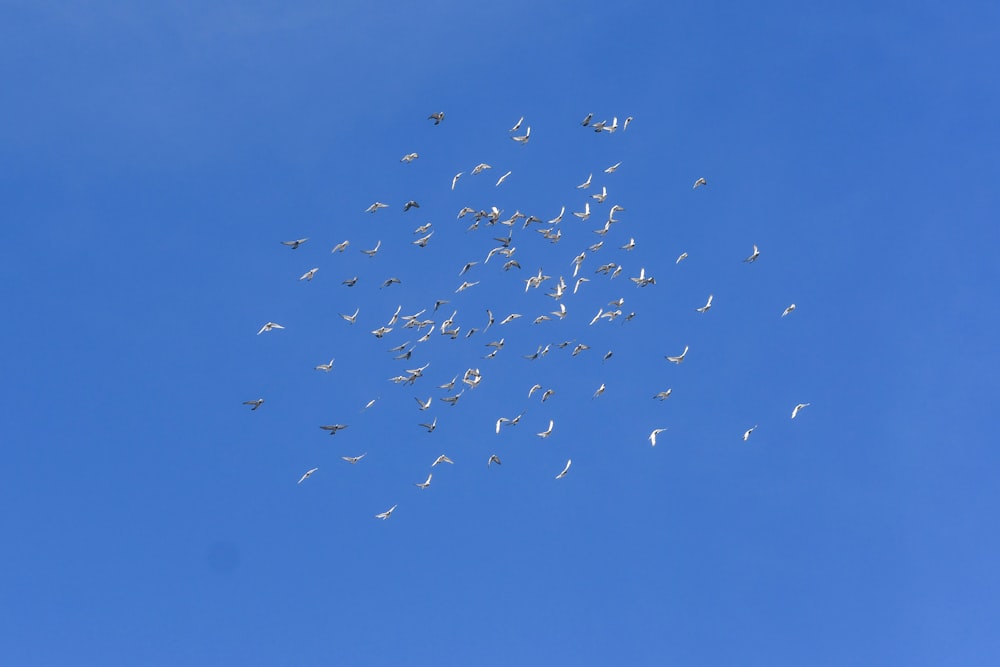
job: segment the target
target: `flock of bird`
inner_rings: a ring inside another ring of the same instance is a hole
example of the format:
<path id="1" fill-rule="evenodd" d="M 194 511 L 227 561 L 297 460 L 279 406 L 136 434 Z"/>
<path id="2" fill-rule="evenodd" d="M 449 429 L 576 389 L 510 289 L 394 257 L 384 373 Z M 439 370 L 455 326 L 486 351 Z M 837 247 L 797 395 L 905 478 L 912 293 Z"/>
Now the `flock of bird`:
<path id="1" fill-rule="evenodd" d="M 458 295 L 481 284 L 486 264 L 496 257 L 504 262 L 499 270 L 506 272 L 522 268 L 514 244 L 515 229 L 535 231 L 552 245 L 561 242 L 565 205 L 556 216 L 547 220 L 517 211 L 507 215 L 497 206 L 480 209 L 464 206 L 456 218 L 472 220 L 467 233 L 487 226 L 505 230 L 501 235 L 490 235 L 494 245 L 483 260 L 464 261 L 457 275 L 461 280 L 451 294 Z M 408 341 L 387 349 L 396 360 L 409 361 L 435 333 L 450 340 L 484 334 L 493 327 L 502 327 L 526 316 L 513 312 L 498 320 L 488 307 L 483 328 L 457 325 L 458 309 L 440 322 L 435 314 L 449 303 L 449 298 L 438 298 L 405 315 L 401 304 L 386 321 L 368 332 L 377 339 L 407 331 L 419 336 L 414 345 Z M 584 264 L 604 247 L 606 239 L 626 208 L 616 204 L 608 207 L 607 219 L 594 232 L 600 239 L 574 255 L 568 264 L 572 269 L 570 283 L 562 276 L 547 275 L 541 268 L 522 280 L 525 293 L 550 285 L 546 296 L 553 298 L 554 310 L 537 315 L 532 321 L 534 325 L 567 318 L 566 296 L 578 294 L 584 284 L 600 277 L 613 281 L 625 271 L 617 261 L 600 262 L 590 277 L 579 275 Z M 436 388 L 447 393 L 438 400 L 454 407 L 467 391 L 474 391 L 486 377 L 480 369 L 471 367 Z M 591 174 L 575 188 L 583 193 L 583 202 L 572 213 L 578 224 L 587 223 L 609 196 L 607 185 L 601 185 L 598 193 Z M 622 325 L 637 315 L 624 310 L 624 296 L 601 306 L 586 327 L 621 319 Z M 574 357 L 589 349 L 588 344 L 569 340 L 538 345 L 534 353 L 521 356 L 531 361 L 545 356 L 555 349 L 570 349 L 569 354 Z M 580 125 L 597 133 L 625 132 L 634 119 L 630 115 L 620 125 L 617 117 L 592 123 L 594 114 L 587 114 Z M 409 387 L 422 380 L 430 365 L 429 361 L 388 379 L 393 384 Z M 509 139 L 523 146 L 530 142 L 531 129 L 521 117 L 508 131 Z M 412 231 L 416 239 L 408 242 L 420 248 L 427 247 L 435 233 L 434 224 L 429 221 Z M 628 276 L 636 289 L 656 286 L 656 278 L 642 266 L 634 276 Z M 504 335 L 483 345 L 488 351 L 482 358 L 493 359 L 506 348 Z M 526 393 L 529 399 L 537 392 L 544 404 L 557 390 L 535 382 Z M 499 417 L 495 423 L 495 434 L 518 424 L 525 412 L 512 417 Z M 266 321 L 256 335 L 269 334 L 286 329 L 281 323 Z M 687 345 L 677 354 L 663 356 L 668 363 L 683 364 L 690 349 Z M 351 313 L 338 314 L 351 328 L 359 323 L 360 306 Z M 319 428 L 333 436 L 348 428 L 348 424 L 320 424 Z M 294 252 L 310 241 L 308 237 L 279 242 Z M 433 395 L 425 398 L 414 397 L 420 413 L 433 408 Z M 363 211 L 374 216 L 391 205 L 377 200 Z M 753 265 L 762 255 L 755 243 L 743 262 Z M 550 438 L 556 425 L 550 418 L 545 429 L 534 434 L 541 439 Z M 359 465 L 368 454 L 341 456 L 346 465 Z M 713 307 L 714 295 L 709 294 L 703 305 L 692 310 L 703 315 Z M 312 282 L 321 268 L 316 266 L 304 272 L 298 281 Z M 436 431 L 438 420 L 437 416 L 419 424 L 428 434 Z M 345 253 L 351 246 L 350 239 L 332 245 L 331 253 Z M 654 428 L 647 437 L 652 448 L 667 427 Z M 479 163 L 468 172 L 474 177 L 494 168 L 486 163 Z M 335 359 L 315 365 L 314 370 L 329 373 L 335 368 Z M 266 403 L 263 397 L 242 402 L 254 412 Z M 442 464 L 454 465 L 454 461 L 443 453 L 430 464 L 431 469 Z M 421 157 L 416 151 L 402 155 L 399 162 L 410 165 Z M 573 459 L 569 459 L 553 479 L 561 480 L 569 474 Z M 628 254 L 636 247 L 636 240 L 631 237 L 617 249 Z M 672 387 L 657 392 L 652 398 L 665 402 L 673 393 Z M 372 259 L 383 245 L 380 239 L 374 246 L 360 251 Z M 412 483 L 423 491 L 430 486 L 434 475 L 429 471 L 425 480 Z M 436 127 L 445 121 L 445 112 L 435 112 L 428 117 Z M 791 419 L 795 419 L 810 403 L 799 403 L 792 408 Z M 399 505 L 373 515 L 379 519 L 388 520 Z M 403 212 L 421 208 L 416 200 L 407 200 L 402 206 Z M 312 466 L 297 481 L 301 485 L 320 469 Z M 488 468 L 502 463 L 498 455 L 491 452 L 486 462 Z M 402 282 L 399 277 L 391 276 L 381 283 L 383 289 Z M 708 181 L 703 176 L 694 180 L 692 191 L 706 186 Z M 602 170 L 605 175 L 614 174 L 623 163 L 618 162 Z M 499 188 L 513 173 L 508 169 L 494 184 Z M 360 279 L 356 275 L 341 282 L 347 288 L 353 287 Z M 604 382 L 592 393 L 595 400 L 608 390 Z M 450 186 L 454 191 L 465 171 L 452 176 Z M 779 314 L 782 319 L 796 310 L 793 302 Z M 748 441 L 758 424 L 743 431 L 742 441 Z M 681 253 L 673 263 L 678 264 L 688 258 L 688 252 Z M 376 404 L 377 398 L 367 401 L 362 412 Z M 601 361 L 609 360 L 614 353 L 609 350 Z M 473 272 L 479 279 L 466 279 Z"/>

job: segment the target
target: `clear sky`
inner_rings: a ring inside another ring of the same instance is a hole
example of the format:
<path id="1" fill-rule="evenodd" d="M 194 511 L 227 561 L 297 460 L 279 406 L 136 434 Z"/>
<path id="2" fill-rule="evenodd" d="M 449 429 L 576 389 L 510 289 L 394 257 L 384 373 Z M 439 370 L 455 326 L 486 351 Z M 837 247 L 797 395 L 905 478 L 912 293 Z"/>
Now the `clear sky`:
<path id="1" fill-rule="evenodd" d="M 0 661 L 6 665 L 942 665 L 993 665 L 1000 650 L 995 417 L 997 400 L 998 204 L 1000 9 L 988 2 L 511 3 L 81 3 L 0 2 L 0 223 L 2 331 Z M 489 225 L 455 217 L 463 206 L 553 219 L 567 207 L 559 224 Z M 396 309 L 437 322 L 429 341 L 400 326 L 376 340 Z M 519 269 L 485 256 L 510 229 Z M 452 407 L 441 401 L 471 367 L 483 378 Z M 580 126 L 586 114 L 620 123 L 614 134 Z M 387 379 L 429 363 L 411 387 Z M 619 297 L 622 316 L 588 322 Z M 614 203 L 624 207 L 604 237 L 597 235 Z M 582 285 L 574 295 L 573 260 L 583 250 Z M 433 235 L 421 249 L 412 230 L 429 222 Z M 610 261 L 624 267 L 615 280 L 594 271 Z M 526 292 L 524 280 L 541 270 L 552 278 Z M 455 310 L 456 341 L 437 331 Z M 631 280 L 643 267 L 657 282 L 640 289 Z M 548 296 L 563 275 L 569 287 L 560 301 Z M 565 303 L 566 318 L 533 323 Z M 524 416 L 495 434 L 497 418 Z M 408 361 L 387 350 L 410 342 Z M 348 424 L 332 438 L 318 426 Z M 663 359 L 690 348 L 682 365 Z M 256 335 L 268 320 L 286 328 Z M 309 237 L 294 251 L 279 242 Z M 562 231 L 557 244 L 536 232 Z"/>

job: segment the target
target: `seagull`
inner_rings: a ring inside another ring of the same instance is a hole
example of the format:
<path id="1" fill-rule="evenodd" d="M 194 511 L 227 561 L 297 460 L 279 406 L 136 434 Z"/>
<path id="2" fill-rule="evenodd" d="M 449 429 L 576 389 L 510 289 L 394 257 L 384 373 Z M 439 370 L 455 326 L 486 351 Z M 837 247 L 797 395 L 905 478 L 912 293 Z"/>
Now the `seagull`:
<path id="1" fill-rule="evenodd" d="M 435 417 L 431 423 L 423 423 L 417 424 L 426 429 L 428 433 L 432 433 L 436 429 L 437 423 L 437 418 Z"/>
<path id="2" fill-rule="evenodd" d="M 699 308 L 695 308 L 696 312 L 703 313 L 707 312 L 711 308 L 713 299 L 713 295 L 710 294 L 707 301 L 705 305 Z"/>
<path id="3" fill-rule="evenodd" d="M 465 280 L 455 291 L 456 294 L 478 284 L 481 281 L 470 282 Z"/>
<path id="4" fill-rule="evenodd" d="M 389 518 L 397 507 L 399 505 L 393 505 L 392 507 L 385 511 L 375 515 L 375 518 L 385 520 Z M 441 115 L 443 118 L 443 113 Z"/>
<path id="5" fill-rule="evenodd" d="M 800 410 L 810 405 L 810 403 L 800 403 L 794 407 L 791 417 L 794 420 L 800 411 Z"/>
<path id="6" fill-rule="evenodd" d="M 257 410 L 264 402 L 263 398 L 253 400 L 249 401 L 245 401 L 241 404 L 248 405 L 252 406 L 251 411 Z"/>
<path id="7" fill-rule="evenodd" d="M 592 398 L 596 398 L 603 394 L 605 392 L 606 386 L 603 382 L 598 389 L 595 392 Z"/>
<path id="8" fill-rule="evenodd" d="M 580 343 L 573 349 L 571 356 L 576 356 L 580 352 L 589 349 L 588 345 Z"/>
<path id="9" fill-rule="evenodd" d="M 620 247 L 620 249 L 627 251 L 631 251 L 635 247 L 635 243 L 634 238 L 630 238 L 629 242 L 626 244 Z"/>
<path id="10" fill-rule="evenodd" d="M 419 409 L 422 411 L 430 408 L 432 401 L 432 397 L 429 397 L 426 401 L 421 401 L 421 399 L 414 397 L 420 407 Z"/>
<path id="11" fill-rule="evenodd" d="M 551 220 L 549 220 L 547 224 L 558 224 L 561 220 L 565 212 L 565 206 L 562 206 L 561 209 L 560 214 L 555 218 Z"/>
<path id="12" fill-rule="evenodd" d="M 565 467 L 554 479 L 561 479 L 566 476 L 570 468 L 571 464 L 571 459 L 568 459 Z"/>
<path id="13" fill-rule="evenodd" d="M 343 252 L 350 244 L 350 240 L 345 240 L 332 248 L 331 253 L 338 252 Z"/>
<path id="14" fill-rule="evenodd" d="M 470 270 L 474 266 L 479 263 L 477 261 L 473 261 L 465 264 L 461 270 L 459 274 L 460 277 Z"/>
<path id="15" fill-rule="evenodd" d="M 302 280 L 311 281 L 315 274 L 319 269 L 318 267 L 309 270 L 300 277 L 299 280 L 300 282 Z"/>
<path id="16" fill-rule="evenodd" d="M 672 393 L 672 388 L 668 388 L 667 390 L 661 391 L 656 394 L 652 397 L 661 401 L 666 400 Z"/>
<path id="17" fill-rule="evenodd" d="M 758 258 L 760 254 L 758 247 L 755 243 L 753 246 L 753 253 L 745 259 L 743 261 L 746 263 L 750 263 L 755 262 Z"/>
<path id="18" fill-rule="evenodd" d="M 282 241 L 281 244 L 288 246 L 292 249 L 296 249 L 302 244 L 309 240 L 308 238 L 304 238 L 291 241 Z"/>
<path id="19" fill-rule="evenodd" d="M 490 467 L 492 463 L 496 463 L 497 465 L 501 465 L 501 462 L 498 456 L 492 453 L 488 460 L 488 468 Z"/>
<path id="20" fill-rule="evenodd" d="M 549 389 L 542 393 L 541 401 L 544 402 L 552 395 L 555 393 L 553 389 Z"/>
<path id="21" fill-rule="evenodd" d="M 679 264 L 680 262 L 688 257 L 688 253 L 686 252 L 682 252 L 678 257 L 675 262 L 675 264 Z"/>
<path id="22" fill-rule="evenodd" d="M 685 346 L 684 351 L 680 355 L 676 356 L 665 356 L 666 360 L 678 364 L 682 363 L 688 351 L 688 346 Z"/>
<path id="23" fill-rule="evenodd" d="M 349 426 L 342 424 L 333 424 L 329 425 L 321 425 L 320 428 L 329 432 L 331 436 L 335 435 L 338 431 L 346 429 Z"/>
<path id="24" fill-rule="evenodd" d="M 379 240 L 374 248 L 369 250 L 362 250 L 362 252 L 370 257 L 374 257 L 377 253 L 381 245 L 381 241 Z"/>
<path id="25" fill-rule="evenodd" d="M 615 172 L 622 163 L 623 162 L 619 162 L 605 169 L 604 172 L 610 174 Z"/>
<path id="26" fill-rule="evenodd" d="M 591 198 L 597 201 L 597 203 L 604 203 L 606 198 L 607 194 L 606 186 L 602 186 L 602 190 L 600 194 L 591 195 Z"/>
<path id="27" fill-rule="evenodd" d="M 321 364 L 314 367 L 315 370 L 319 370 L 329 372 L 332 368 L 335 360 L 332 358 L 328 364 Z"/>
<path id="28" fill-rule="evenodd" d="M 509 171 L 504 174 L 500 177 L 496 183 L 497 188 L 499 186 L 511 175 L 512 171 L 509 170 Z"/>
<path id="29" fill-rule="evenodd" d="M 584 221 L 590 217 L 590 206 L 589 202 L 585 202 L 585 208 L 584 212 L 574 212 L 573 215 Z"/>
<path id="30" fill-rule="evenodd" d="M 516 132 L 520 127 L 524 119 L 523 115 L 508 132 Z"/>
<path id="31" fill-rule="evenodd" d="M 656 439 L 658 434 L 668 429 L 665 428 L 658 428 L 660 429 L 655 429 L 650 433 L 649 438 L 652 446 L 655 447 L 656 445 Z"/>
<path id="32" fill-rule="evenodd" d="M 266 322 L 263 326 L 257 333 L 257 336 L 265 332 L 269 332 L 275 329 L 284 329 L 284 327 L 276 323 L 272 322 Z"/>
<path id="33" fill-rule="evenodd" d="M 591 185 L 592 177 L 592 172 L 585 181 L 576 187 L 578 189 L 587 189 Z"/>
<path id="34" fill-rule="evenodd" d="M 500 417 L 496 422 L 495 431 L 499 436 L 502 424 L 507 423 L 511 421 L 510 419 L 504 417 Z"/>
<path id="35" fill-rule="evenodd" d="M 522 315 L 518 313 L 513 313 L 505 317 L 502 321 L 501 319 L 500 325 L 506 324 L 518 318 L 522 317 Z"/>
<path id="36" fill-rule="evenodd" d="M 418 158 L 419 157 L 418 153 L 414 152 L 405 155 L 401 158 L 400 162 L 409 163 Z"/>
<path id="37" fill-rule="evenodd" d="M 705 178 L 700 178 L 698 179 L 697 179 L 693 186 L 693 189 L 697 189 L 699 187 L 707 185 L 707 182 Z"/>
<path id="38" fill-rule="evenodd" d="M 525 135 L 510 137 L 515 141 L 519 142 L 523 145 L 529 141 L 530 137 L 530 133 L 531 127 L 527 126 Z"/>
<path id="39" fill-rule="evenodd" d="M 425 482 L 421 483 L 417 483 L 414 485 L 418 487 L 418 488 L 425 489 L 430 485 L 432 477 L 432 473 L 429 473 L 428 477 Z"/>
<path id="40" fill-rule="evenodd" d="M 554 421 L 550 419 L 549 426 L 545 431 L 537 433 L 536 435 L 541 438 L 546 438 L 550 436 L 552 432 L 554 424 Z"/>
<path id="41" fill-rule="evenodd" d="M 781 316 L 782 317 L 784 317 L 792 312 L 796 309 L 796 304 L 792 303 L 784 310 Z"/>
<path id="42" fill-rule="evenodd" d="M 592 118 L 594 114 L 592 113 L 588 113 L 584 120 L 581 123 L 582 126 L 586 126 L 589 125 L 590 121 Z"/>
<path id="43" fill-rule="evenodd" d="M 442 454 L 432 463 L 432 468 L 440 463 L 444 463 L 453 464 L 454 462 L 449 458 L 446 455 Z"/>
<path id="44" fill-rule="evenodd" d="M 374 405 L 378 399 L 377 398 L 371 400 L 362 408 L 361 412 L 363 412 Z"/>
<path id="45" fill-rule="evenodd" d="M 370 332 L 377 338 L 382 338 L 386 334 L 392 331 L 392 328 L 384 326 Z"/>
<path id="46" fill-rule="evenodd" d="M 451 186 L 451 190 L 454 190 L 457 182 L 460 177 L 461 176 L 462 176 L 464 172 L 458 172 L 453 178 Z"/>
<path id="47" fill-rule="evenodd" d="M 300 484 L 306 479 L 310 477 L 312 474 L 318 470 L 318 467 L 314 467 L 304 473 L 298 482 Z"/>
<path id="48" fill-rule="evenodd" d="M 342 284 L 348 286 L 348 287 L 352 287 L 356 284 L 358 280 L 357 276 L 353 277 L 353 278 L 342 281 Z"/>
<path id="49" fill-rule="evenodd" d="M 535 391 L 541 389 L 542 389 L 542 385 L 538 384 L 534 384 L 529 390 L 528 397 L 530 398 Z"/>
<path id="50" fill-rule="evenodd" d="M 367 453 L 357 456 L 342 456 L 341 459 L 353 465 L 357 463 L 367 455 Z"/>
<path id="51" fill-rule="evenodd" d="M 442 110 L 442 112 L 436 112 L 427 117 L 434 120 L 434 125 L 439 125 L 441 121 L 445 118 L 445 114 Z"/>
<path id="52" fill-rule="evenodd" d="M 414 200 L 409 200 L 404 204 L 403 211 L 405 212 L 413 208 L 420 208 L 420 205 Z"/>
<path id="53" fill-rule="evenodd" d="M 623 127 L 622 126 L 623 132 L 627 129 L 628 125 L 632 122 L 633 118 L 631 115 L 624 120 Z"/>
<path id="54" fill-rule="evenodd" d="M 434 232 L 432 231 L 419 239 L 412 241 L 411 243 L 420 247 L 426 247 L 431 237 L 433 236 Z"/>
<path id="55" fill-rule="evenodd" d="M 749 438 L 752 432 L 757 428 L 758 428 L 758 424 L 754 426 L 745 431 L 742 437 L 744 442 L 748 441 Z"/>
<path id="56" fill-rule="evenodd" d="M 356 318 L 359 314 L 360 308 L 358 307 L 353 315 L 349 315 L 341 314 L 339 315 L 350 324 L 352 325 L 356 323 Z"/>
<path id="57" fill-rule="evenodd" d="M 453 406 L 456 405 L 464 390 L 455 395 L 439 398 L 443 401 Z"/>
<path id="58" fill-rule="evenodd" d="M 371 213 L 375 213 L 379 209 L 384 208 L 388 208 L 390 205 L 380 202 L 376 201 L 371 205 L 367 208 L 365 212 Z"/>
<path id="59" fill-rule="evenodd" d="M 488 169 L 492 169 L 492 166 L 486 163 L 480 163 L 471 171 L 471 175 L 477 175 L 483 171 Z"/>

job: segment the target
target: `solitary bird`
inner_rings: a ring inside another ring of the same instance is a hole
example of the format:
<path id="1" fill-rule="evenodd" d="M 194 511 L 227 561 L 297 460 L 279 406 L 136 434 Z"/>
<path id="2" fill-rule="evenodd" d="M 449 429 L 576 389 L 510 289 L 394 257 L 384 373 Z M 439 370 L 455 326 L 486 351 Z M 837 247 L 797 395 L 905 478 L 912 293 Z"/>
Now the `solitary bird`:
<path id="1" fill-rule="evenodd" d="M 380 202 L 376 201 L 371 205 L 367 208 L 365 212 L 374 213 L 378 210 L 382 208 L 388 208 L 390 205 Z"/>
<path id="2" fill-rule="evenodd" d="M 693 186 L 693 189 L 697 189 L 699 187 L 707 185 L 707 183 L 706 179 L 702 177 L 697 179 Z"/>
<path id="3" fill-rule="evenodd" d="M 329 432 L 331 436 L 335 435 L 338 431 L 346 429 L 349 426 L 342 424 L 333 424 L 329 425 L 321 425 L 320 428 Z"/>
<path id="4" fill-rule="evenodd" d="M 784 317 L 792 312 L 796 309 L 796 304 L 792 303 L 784 310 L 781 316 L 782 317 Z"/>
<path id="5" fill-rule="evenodd" d="M 566 476 L 570 468 L 572 462 L 569 458 L 564 468 L 554 479 L 561 479 Z"/>
<path id="6" fill-rule="evenodd" d="M 704 313 L 710 309 L 712 305 L 713 295 L 710 294 L 707 301 L 705 305 L 699 308 L 695 309 L 697 312 Z"/>
<path id="7" fill-rule="evenodd" d="M 456 184 L 458 180 L 463 174 L 465 172 L 458 172 L 453 178 L 451 185 L 451 190 L 454 190 Z"/>
<path id="8" fill-rule="evenodd" d="M 755 425 L 744 432 L 742 438 L 744 442 L 748 441 L 749 438 L 752 432 L 757 428 L 758 428 L 758 425 Z"/>
<path id="9" fill-rule="evenodd" d="M 257 410 L 264 402 L 263 398 L 253 400 L 249 401 L 244 401 L 242 405 L 248 405 L 252 406 L 251 411 Z"/>
<path id="10" fill-rule="evenodd" d="M 328 372 L 332 369 L 335 360 L 332 358 L 328 364 L 321 364 L 314 367 L 315 370 L 319 370 L 323 371 Z"/>
<path id="11" fill-rule="evenodd" d="M 318 466 L 305 472 L 302 476 L 298 481 L 299 485 L 305 480 L 309 478 L 312 474 L 318 470 Z"/>
<path id="12" fill-rule="evenodd" d="M 427 117 L 434 120 L 434 125 L 439 125 L 443 120 L 446 114 L 442 111 L 440 112 L 436 112 Z"/>
<path id="13" fill-rule="evenodd" d="M 265 332 L 269 332 L 276 329 L 285 329 L 282 325 L 272 322 L 266 322 L 262 327 L 257 333 L 257 336 Z"/>
<path id="14" fill-rule="evenodd" d="M 795 406 L 791 415 L 791 419 L 795 419 L 799 412 L 806 407 L 810 405 L 810 403 L 800 403 Z"/>
<path id="15" fill-rule="evenodd" d="M 649 437 L 650 443 L 651 441 L 651 446 L 656 447 L 656 439 L 658 434 L 668 429 L 666 428 L 658 428 L 660 429 L 655 429 L 650 433 Z"/>
<path id="16" fill-rule="evenodd" d="M 496 465 L 501 465 L 501 462 L 499 458 L 496 454 L 491 454 L 491 455 L 488 460 L 488 467 L 489 467 L 494 463 L 498 464 Z"/>
<path id="17" fill-rule="evenodd" d="M 750 263 L 755 262 L 758 258 L 760 254 L 758 247 L 755 243 L 753 246 L 753 250 L 752 254 L 742 261 L 746 263 Z"/>
<path id="18" fill-rule="evenodd" d="M 292 249 L 296 249 L 302 244 L 309 240 L 308 238 L 304 238 L 291 241 L 282 241 L 281 244 L 288 246 Z"/>
<path id="19" fill-rule="evenodd" d="M 405 163 L 409 163 L 418 158 L 419 157 L 418 153 L 414 152 L 403 156 L 400 161 Z"/>
<path id="20" fill-rule="evenodd" d="M 662 401 L 667 399 L 672 393 L 672 388 L 666 389 L 668 390 L 661 391 L 654 395 L 654 398 Z"/>
<path id="21" fill-rule="evenodd" d="M 688 351 L 688 346 L 685 346 L 684 351 L 680 355 L 674 356 L 665 356 L 666 360 L 678 364 L 682 363 Z"/>
<path id="22" fill-rule="evenodd" d="M 385 520 L 389 518 L 397 507 L 397 505 L 393 505 L 392 507 L 385 511 L 375 515 L 375 518 Z"/>
<path id="23" fill-rule="evenodd" d="M 415 486 L 422 489 L 426 489 L 430 485 L 432 477 L 432 473 L 429 473 L 428 477 L 425 482 L 421 483 L 416 483 Z"/>

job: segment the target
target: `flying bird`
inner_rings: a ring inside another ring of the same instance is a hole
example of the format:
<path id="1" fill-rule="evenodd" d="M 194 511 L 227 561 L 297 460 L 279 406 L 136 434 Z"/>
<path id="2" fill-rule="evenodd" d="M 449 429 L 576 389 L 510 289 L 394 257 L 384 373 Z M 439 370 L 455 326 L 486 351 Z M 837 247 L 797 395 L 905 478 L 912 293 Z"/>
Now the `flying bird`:
<path id="1" fill-rule="evenodd" d="M 272 322 L 266 322 L 262 327 L 257 333 L 257 336 L 265 332 L 269 332 L 276 329 L 285 329 L 282 325 Z"/>
<path id="2" fill-rule="evenodd" d="M 432 397 L 430 397 L 425 401 L 423 401 L 415 396 L 415 399 L 420 407 L 418 408 L 422 411 L 430 408 L 432 403 Z"/>
<path id="3" fill-rule="evenodd" d="M 409 163 L 418 158 L 419 157 L 418 153 L 414 152 L 403 156 L 400 161 L 404 163 Z"/>
<path id="4" fill-rule="evenodd" d="M 366 453 L 359 456 L 342 456 L 341 459 L 351 464 L 356 464 L 368 454 Z"/>
<path id="5" fill-rule="evenodd" d="M 502 183 L 511 175 L 512 171 L 509 170 L 499 178 L 496 184 L 497 188 Z"/>
<path id="6" fill-rule="evenodd" d="M 346 429 L 349 426 L 342 424 L 333 424 L 329 425 L 321 425 L 320 428 L 329 432 L 331 436 L 335 435 L 338 431 Z"/>
<path id="7" fill-rule="evenodd" d="M 508 132 L 516 132 L 520 127 L 524 119 L 523 115 Z"/>
<path id="8" fill-rule="evenodd" d="M 679 264 L 682 261 L 688 257 L 688 253 L 686 252 L 682 252 L 678 257 L 675 262 L 675 264 Z"/>
<path id="9" fill-rule="evenodd" d="M 758 425 L 756 425 L 744 431 L 742 438 L 744 442 L 748 441 L 749 438 L 752 432 L 758 428 Z"/>
<path id="10" fill-rule="evenodd" d="M 592 113 L 588 113 L 581 123 L 582 126 L 588 126 L 594 114 Z"/>
<path id="11" fill-rule="evenodd" d="M 498 464 L 496 465 L 501 465 L 501 462 L 499 458 L 496 454 L 491 454 L 488 460 L 488 468 L 494 463 Z"/>
<path id="12" fill-rule="evenodd" d="M 461 176 L 462 176 L 464 172 L 458 172 L 453 178 L 451 186 L 451 190 L 454 190 L 457 182 L 460 177 Z"/>
<path id="13" fill-rule="evenodd" d="M 332 369 L 335 360 L 332 358 L 328 364 L 321 364 L 314 367 L 315 370 L 319 370 L 323 371 L 328 372 Z"/>
<path id="14" fill-rule="evenodd" d="M 615 172 L 622 163 L 623 162 L 619 162 L 605 169 L 604 172 L 610 174 Z"/>
<path id="15" fill-rule="evenodd" d="M 576 187 L 578 189 L 587 189 L 591 185 L 592 179 L 592 172 L 585 181 Z"/>
<path id="16" fill-rule="evenodd" d="M 792 303 L 784 310 L 781 316 L 782 317 L 784 317 L 792 312 L 796 309 L 796 304 Z"/>
<path id="17" fill-rule="evenodd" d="M 655 429 L 650 433 L 649 437 L 650 443 L 651 441 L 651 446 L 656 447 L 656 439 L 658 434 L 668 429 L 666 428 L 658 428 L 660 429 Z"/>
<path id="18" fill-rule="evenodd" d="M 623 128 L 623 132 L 627 130 L 627 128 L 632 121 L 634 117 L 630 116 L 624 120 L 622 130 Z"/>
<path id="19" fill-rule="evenodd" d="M 341 314 L 339 315 L 347 322 L 352 325 L 356 323 L 356 318 L 360 312 L 360 308 L 358 307 L 355 312 L 355 313 L 351 315 Z"/>
<path id="20" fill-rule="evenodd" d="M 699 308 L 694 309 L 700 313 L 705 313 L 711 308 L 713 299 L 713 295 L 710 294 L 707 301 L 705 305 Z"/>
<path id="21" fill-rule="evenodd" d="M 537 433 L 536 435 L 541 438 L 546 438 L 550 436 L 553 430 L 554 421 L 550 419 L 549 426 L 545 431 Z"/>
<path id="22" fill-rule="evenodd" d="M 374 248 L 369 250 L 362 250 L 362 252 L 370 257 L 374 257 L 377 253 L 381 245 L 381 241 L 379 240 Z"/>
<path id="23" fill-rule="evenodd" d="M 298 248 L 302 244 L 309 240 L 308 238 L 304 238 L 290 241 L 282 241 L 281 244 L 288 246 L 293 250 Z"/>
<path id="24" fill-rule="evenodd" d="M 421 483 L 416 483 L 415 486 L 422 489 L 426 489 L 430 485 L 432 477 L 432 473 L 429 473 L 428 477 L 425 482 Z"/>
<path id="25" fill-rule="evenodd" d="M 385 511 L 375 515 L 375 518 L 385 520 L 389 518 L 397 507 L 397 505 L 393 505 L 392 507 Z"/>
<path id="26" fill-rule="evenodd" d="M 257 410 L 264 402 L 264 398 L 254 399 L 256 400 L 245 401 L 241 404 L 248 405 L 252 406 L 251 411 Z"/>
<path id="27" fill-rule="evenodd" d="M 568 459 L 566 464 L 564 468 L 554 479 L 561 479 L 566 476 L 570 468 L 571 464 L 571 459 Z"/>
<path id="28" fill-rule="evenodd" d="M 795 406 L 791 415 L 791 419 L 795 419 L 801 410 L 810 405 L 810 403 L 800 403 Z"/>
<path id="29" fill-rule="evenodd" d="M 707 182 L 705 178 L 698 178 L 694 184 L 692 189 L 696 189 L 699 187 L 707 185 Z"/>
<path id="30" fill-rule="evenodd" d="M 665 356 L 666 360 L 678 364 L 682 363 L 688 351 L 688 346 L 685 346 L 684 351 L 680 355 L 674 356 Z"/>
<path id="31" fill-rule="evenodd" d="M 753 250 L 752 254 L 742 261 L 746 263 L 750 263 L 755 262 L 758 258 L 760 254 L 758 247 L 755 243 L 753 246 Z"/>
<path id="32" fill-rule="evenodd" d="M 442 111 L 440 112 L 436 112 L 427 117 L 434 120 L 434 125 L 439 125 L 443 120 L 446 114 Z"/>
<path id="33" fill-rule="evenodd" d="M 510 137 L 515 141 L 524 145 L 529 141 L 531 128 L 532 127 L 528 126 L 524 135 Z"/>
<path id="34" fill-rule="evenodd" d="M 312 474 L 318 470 L 318 467 L 315 467 L 307 471 L 306 471 L 298 481 L 299 485 L 305 480 L 309 478 Z"/>
<path id="35" fill-rule="evenodd" d="M 441 463 L 453 464 L 454 462 L 449 458 L 446 455 L 442 454 L 432 463 L 432 467 L 433 467 Z"/>
<path id="36" fill-rule="evenodd" d="M 353 278 L 342 281 L 342 284 L 348 286 L 348 287 L 352 287 L 356 284 L 358 280 L 357 276 L 353 277 Z"/>
<path id="37" fill-rule="evenodd" d="M 672 393 L 672 388 L 656 393 L 653 398 L 657 399 L 661 401 L 666 400 Z"/>
<path id="38" fill-rule="evenodd" d="M 425 428 L 428 433 L 432 433 L 436 429 L 437 423 L 437 417 L 435 417 L 431 423 L 421 423 L 417 425 Z"/>
<path id="39" fill-rule="evenodd" d="M 390 205 L 380 202 L 376 201 L 371 205 L 367 208 L 365 212 L 374 213 L 378 210 L 382 208 L 388 208 Z"/>
<path id="40" fill-rule="evenodd" d="M 598 389 L 595 392 L 592 398 L 596 398 L 603 394 L 605 392 L 606 386 L 603 382 Z"/>
<path id="41" fill-rule="evenodd" d="M 350 244 L 350 240 L 345 240 L 332 248 L 331 253 L 338 252 L 343 252 Z"/>
<path id="42" fill-rule="evenodd" d="M 413 208 L 420 208 L 419 203 L 414 200 L 409 200 L 404 204 L 403 211 L 405 212 Z"/>
<path id="43" fill-rule="evenodd" d="M 319 269 L 318 267 L 309 270 L 300 277 L 299 281 L 305 280 L 310 282 L 314 276 Z"/>

